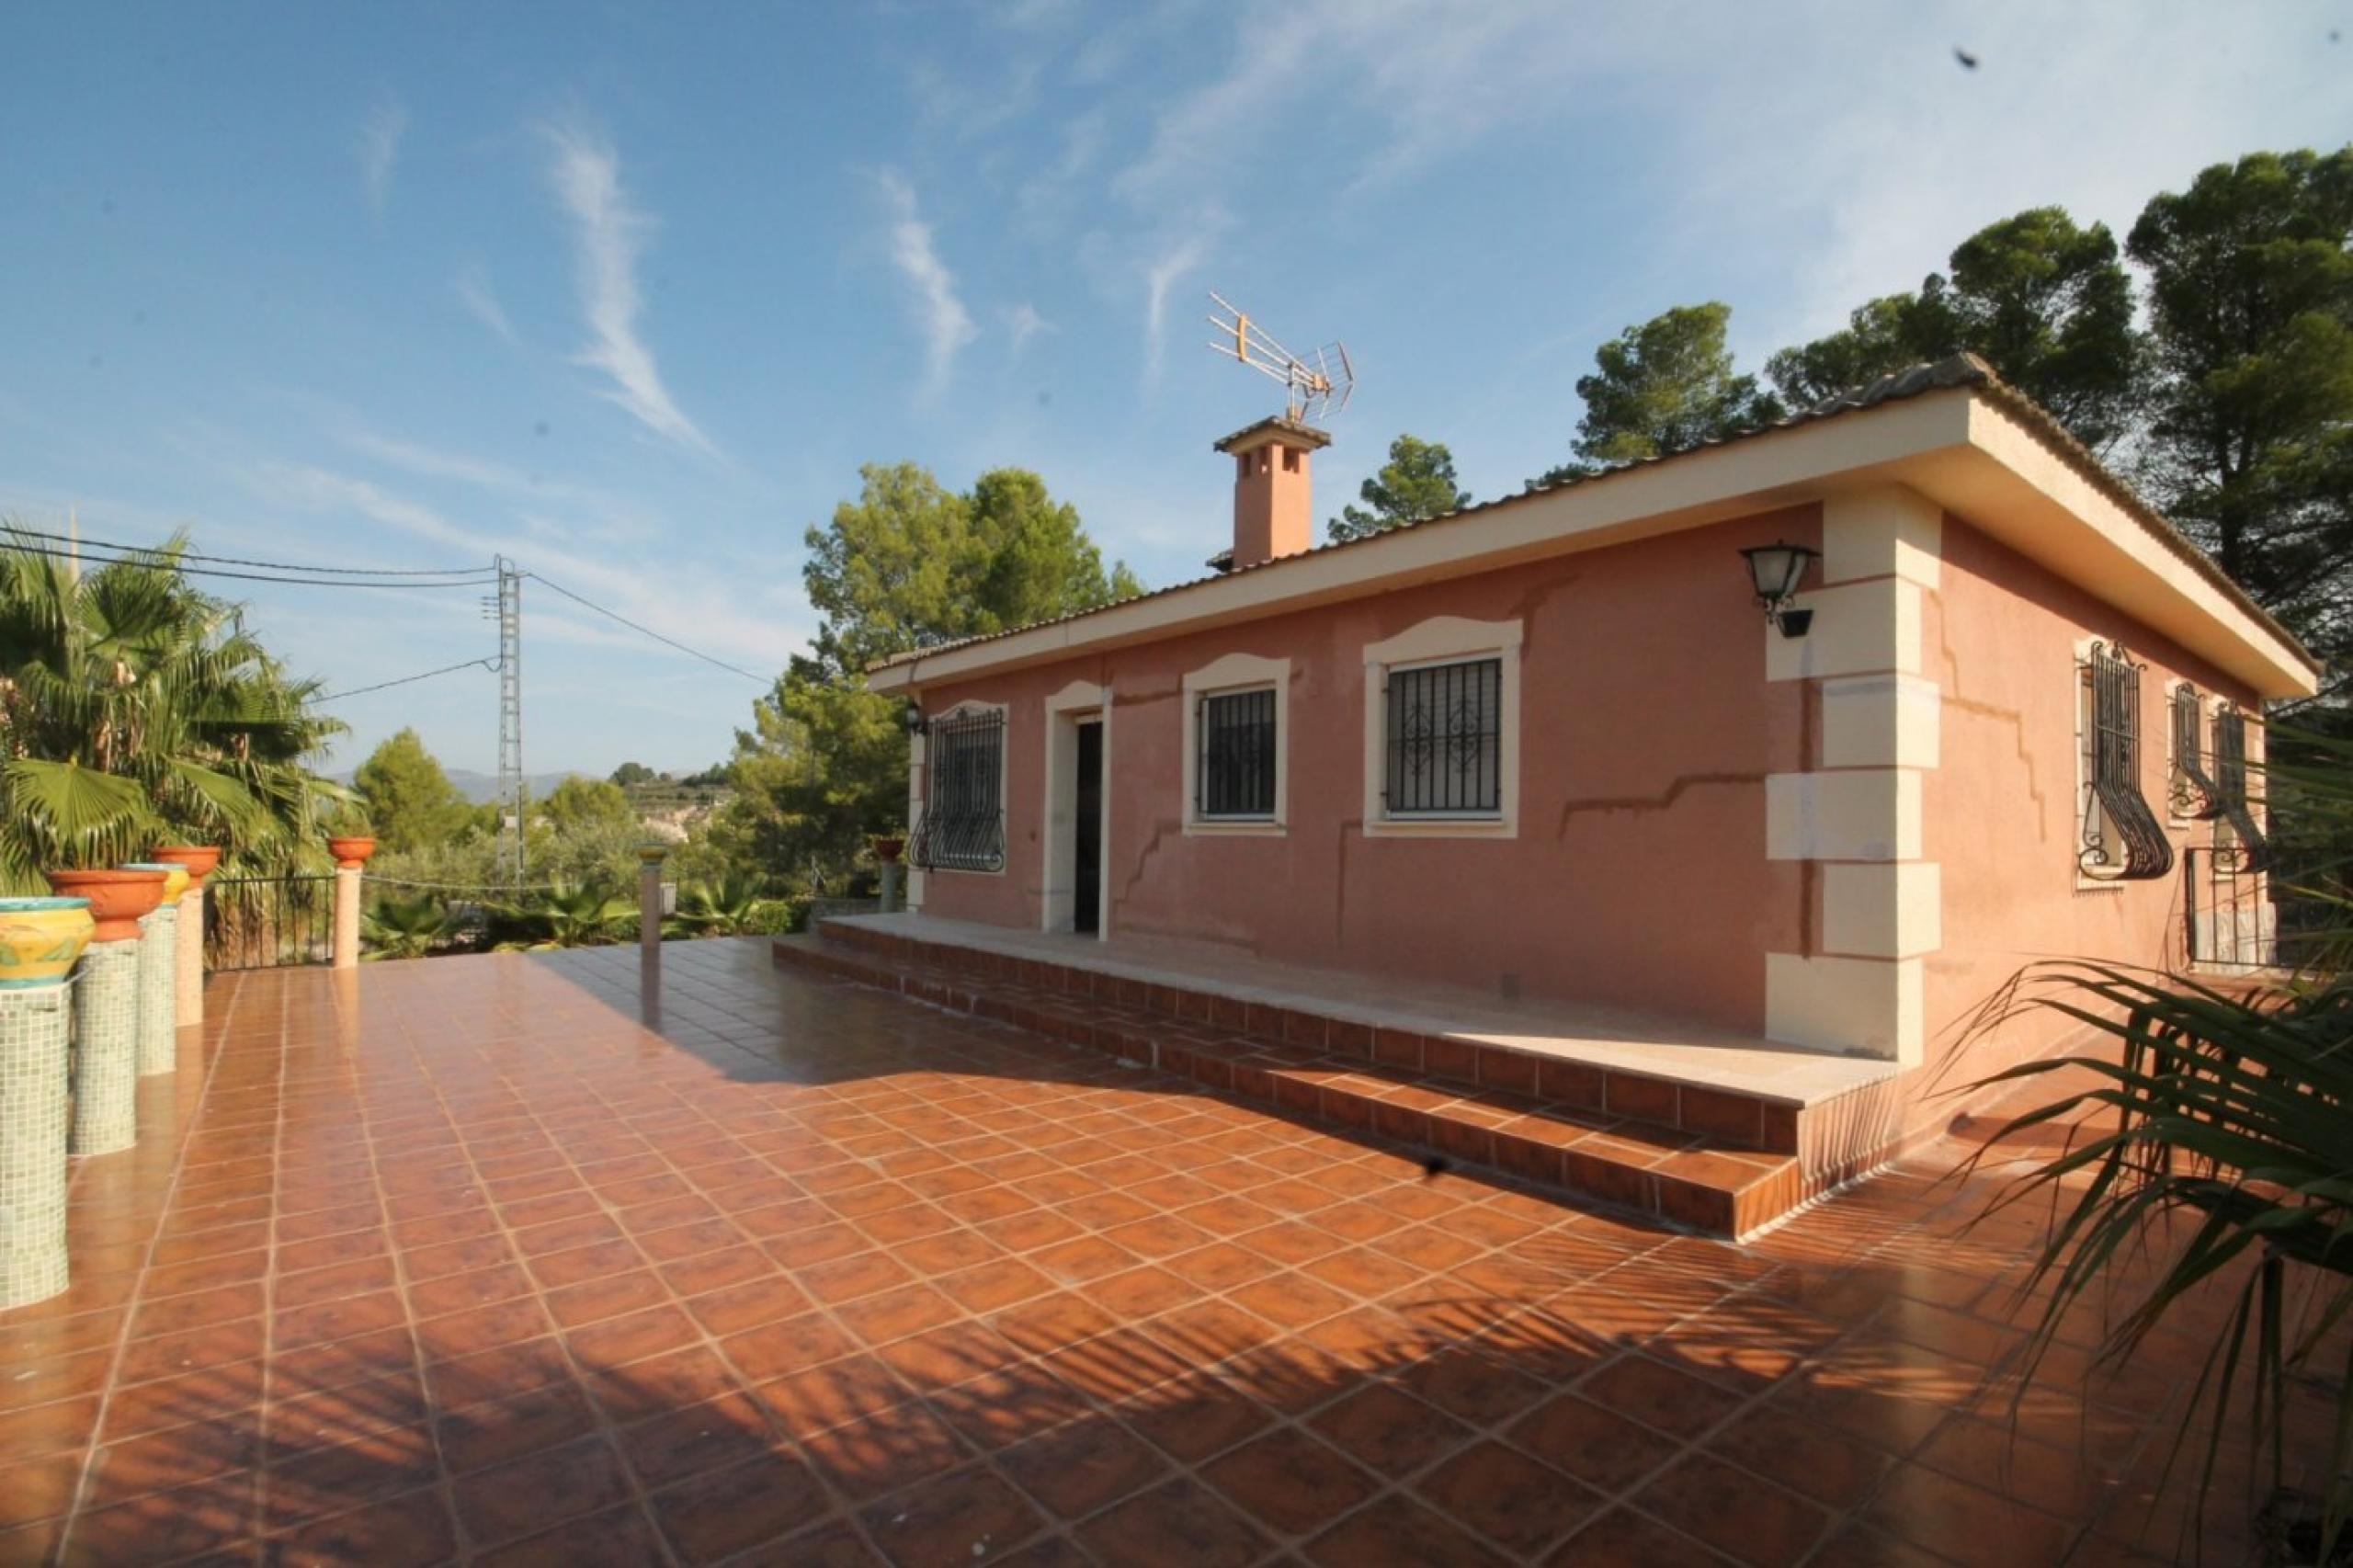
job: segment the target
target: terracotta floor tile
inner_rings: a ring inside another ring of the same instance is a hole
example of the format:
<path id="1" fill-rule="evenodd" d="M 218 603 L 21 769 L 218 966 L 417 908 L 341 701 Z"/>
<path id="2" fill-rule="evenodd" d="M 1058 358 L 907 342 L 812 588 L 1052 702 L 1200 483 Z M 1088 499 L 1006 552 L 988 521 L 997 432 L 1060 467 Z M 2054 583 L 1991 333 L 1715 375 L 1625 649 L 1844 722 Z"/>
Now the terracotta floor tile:
<path id="1" fill-rule="evenodd" d="M 620 1456 L 607 1438 L 595 1435 L 457 1479 L 451 1487 L 457 1513 L 472 1540 L 486 1546 L 536 1531 L 572 1516 L 608 1506 L 630 1495 L 630 1483 Z"/>
<path id="2" fill-rule="evenodd" d="M 587 1373 L 625 1366 L 699 1340 L 700 1329 L 679 1307 L 665 1304 L 567 1331 L 564 1337 L 576 1363 Z"/>
<path id="3" fill-rule="evenodd" d="M 375 1568 L 421 1568 L 450 1560 L 458 1543 L 448 1505 L 438 1490 L 428 1488 L 313 1521 L 273 1540 L 272 1556 L 286 1562 L 366 1562 Z"/>
<path id="4" fill-rule="evenodd" d="M 454 1475 L 491 1467 L 588 1434 L 596 1427 L 597 1414 L 577 1383 L 568 1381 L 551 1383 L 515 1397 L 483 1403 L 442 1415 L 436 1424 L 437 1437 L 445 1464 Z"/>
<path id="5" fill-rule="evenodd" d="M 836 1321 L 870 1345 L 881 1345 L 953 1322 L 963 1314 L 956 1302 L 932 1287 L 917 1284 L 847 1302 L 834 1309 Z"/>
<path id="6" fill-rule="evenodd" d="M 547 1292 L 542 1299 L 549 1315 L 563 1328 L 571 1329 L 669 1302 L 669 1290 L 650 1269 L 594 1279 Z"/>
<path id="7" fill-rule="evenodd" d="M 1647 1568 L 1665 1563 L 1720 1563 L 1726 1561 L 1694 1540 L 1628 1507 L 1614 1508 L 1576 1530 L 1547 1562 L 1558 1568 Z"/>
<path id="8" fill-rule="evenodd" d="M 748 1384 L 719 1354 L 706 1345 L 697 1344 L 615 1368 L 585 1370 L 583 1380 L 591 1398 L 608 1418 L 620 1424 L 641 1420 L 668 1410 L 743 1391 Z"/>
<path id="9" fill-rule="evenodd" d="M 721 1341 L 719 1349 L 746 1380 L 756 1383 L 791 1374 L 858 1350 L 858 1343 L 820 1313 L 809 1313 L 731 1335 Z"/>
<path id="10" fill-rule="evenodd" d="M 1578 1395 L 1567 1393 L 1527 1414 L 1509 1428 L 1509 1439 L 1533 1456 L 1607 1493 L 1619 1492 L 1659 1467 L 1678 1451 L 1678 1441 Z"/>
<path id="11" fill-rule="evenodd" d="M 1283 1426 L 1225 1454 L 1203 1467 L 1201 1474 L 1267 1527 L 1282 1535 L 1309 1535 L 1376 1494 L 1382 1483 L 1331 1446 L 1293 1426 Z"/>
<path id="12" fill-rule="evenodd" d="M 658 1536 L 642 1506 L 633 1502 L 570 1521 L 549 1530 L 517 1540 L 473 1559 L 484 1568 L 631 1568 L 659 1560 L 663 1552 Z"/>
<path id="13" fill-rule="evenodd" d="M 1824 1426 L 1791 1418 L 1768 1406 L 1746 1412 L 1708 1440 L 1706 1449 L 1830 1507 L 1841 1509 L 1856 1506 L 1876 1484 L 1893 1461 L 1882 1451 L 1842 1437 Z"/>
<path id="14" fill-rule="evenodd" d="M 1430 1404 L 1387 1384 L 1375 1384 L 1333 1404 L 1314 1416 L 1310 1425 L 1324 1438 L 1362 1464 L 1392 1477 L 1413 1472 L 1470 1440 L 1473 1430 Z"/>
<path id="15" fill-rule="evenodd" d="M 1510 1561 L 1433 1510 L 1402 1494 L 1392 1493 L 1353 1515 L 1307 1545 L 1306 1557 L 1329 1568 L 1413 1568 L 1436 1563 L 1478 1568 Z"/>
<path id="16" fill-rule="evenodd" d="M 1167 1460 L 1117 1423 L 1106 1417 L 1078 1420 L 1005 1450 L 997 1460 L 1001 1468 L 1050 1511 L 1066 1519 L 1083 1518 L 1131 1494 L 1167 1473 Z"/>
<path id="17" fill-rule="evenodd" d="M 1620 1357 L 1586 1380 L 1579 1391 L 1590 1400 L 1608 1406 L 1664 1433 L 1688 1438 L 1718 1423 L 1741 1405 L 1739 1397 L 1693 1377 L 1640 1357 Z"/>
<path id="18" fill-rule="evenodd" d="M 1831 1519 L 1821 1508 L 1777 1487 L 1758 1483 L 1725 1463 L 1703 1453 L 1689 1456 L 1645 1486 L 1634 1498 L 1636 1505 L 1740 1561 L 1763 1566 L 1793 1563 L 1803 1558 L 1824 1535 Z"/>
<path id="19" fill-rule="evenodd" d="M 40 1455 L 85 1447 L 97 1428 L 100 1402 L 96 1394 L 28 1407 L 0 1415 L 0 1467 L 14 1465 Z"/>
<path id="20" fill-rule="evenodd" d="M 803 1439 L 800 1449 L 810 1466 L 840 1493 L 853 1499 L 866 1499 L 926 1480 L 963 1461 L 972 1450 L 954 1427 L 931 1407 L 918 1400 L 909 1400 Z"/>
<path id="21" fill-rule="evenodd" d="M 622 1450 L 643 1486 L 658 1487 L 702 1471 L 746 1460 L 767 1451 L 775 1438 L 763 1406 L 745 1394 L 729 1394 L 703 1403 L 676 1408 L 622 1428 L 618 1437 Z"/>
<path id="22" fill-rule="evenodd" d="M 1489 1441 L 1462 1450 L 1415 1483 L 1415 1488 L 1434 1507 L 1484 1539 L 1514 1553 L 1537 1553 L 1597 1510 L 1599 1496 L 1559 1472 L 1500 1443 Z"/>
<path id="23" fill-rule="evenodd" d="M 656 1520 L 680 1558 L 689 1563 L 702 1563 L 785 1536 L 824 1516 L 828 1508 L 819 1483 L 804 1465 L 782 1456 L 768 1453 L 733 1467 L 707 1471 L 654 1494 L 651 1500 Z"/>
<path id="24" fill-rule="evenodd" d="M 1127 1563 L 1186 1563 L 1206 1568 L 1224 1568 L 1256 1562 L 1271 1544 L 1256 1527 L 1198 1482 L 1185 1477 L 1136 1496 L 1080 1527 L 1076 1536 L 1088 1550 L 1105 1561 Z"/>

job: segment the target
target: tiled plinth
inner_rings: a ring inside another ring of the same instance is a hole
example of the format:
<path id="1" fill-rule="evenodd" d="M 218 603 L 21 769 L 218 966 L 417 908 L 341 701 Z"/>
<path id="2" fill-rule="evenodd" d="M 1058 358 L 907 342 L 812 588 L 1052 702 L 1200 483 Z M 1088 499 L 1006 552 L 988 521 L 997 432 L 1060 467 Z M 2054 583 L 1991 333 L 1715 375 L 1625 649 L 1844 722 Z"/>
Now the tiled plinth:
<path id="1" fill-rule="evenodd" d="M 1280 1006 L 1168 978 L 1154 981 L 895 932 L 887 922 L 826 921 L 817 936 L 779 939 L 778 960 L 1035 1030 L 1347 1130 L 1368 1132 L 1588 1200 L 1606 1202 L 1715 1234 L 1746 1235 L 1878 1162 L 1886 1148 L 1875 1117 L 1857 1114 L 1852 1097 L 1811 1106 L 1418 1029 L 1386 1028 L 1322 1012 L 1295 992 Z M 1846 1148 L 1826 1148 L 1824 1128 L 1847 1128 Z"/>

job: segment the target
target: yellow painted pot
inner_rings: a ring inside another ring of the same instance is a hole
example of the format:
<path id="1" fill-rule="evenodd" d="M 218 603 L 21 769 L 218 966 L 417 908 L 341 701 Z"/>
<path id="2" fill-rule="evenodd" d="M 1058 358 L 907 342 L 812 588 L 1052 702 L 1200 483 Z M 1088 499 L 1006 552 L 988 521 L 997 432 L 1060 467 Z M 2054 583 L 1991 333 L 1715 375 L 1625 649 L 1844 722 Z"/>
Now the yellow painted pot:
<path id="1" fill-rule="evenodd" d="M 0 899 L 0 988 L 13 989 L 51 985 L 62 983 L 96 931 L 88 899 L 77 897 L 26 897 Z"/>
<path id="2" fill-rule="evenodd" d="M 160 862 L 129 862 L 121 869 L 166 872 L 164 889 L 159 903 L 165 905 L 175 904 L 189 884 L 190 877 L 188 869 L 181 864 Z"/>

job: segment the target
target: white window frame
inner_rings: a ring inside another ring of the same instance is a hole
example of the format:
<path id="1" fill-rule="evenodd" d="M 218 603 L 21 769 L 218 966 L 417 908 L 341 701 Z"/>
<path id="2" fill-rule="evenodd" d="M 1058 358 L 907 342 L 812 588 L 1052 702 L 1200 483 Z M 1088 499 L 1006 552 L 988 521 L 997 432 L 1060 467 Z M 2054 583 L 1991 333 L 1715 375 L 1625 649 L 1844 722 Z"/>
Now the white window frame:
<path id="1" fill-rule="evenodd" d="M 1288 830 L 1289 693 L 1291 662 L 1287 658 L 1273 658 L 1244 653 L 1228 653 L 1182 676 L 1182 834 L 1190 836 L 1282 836 Z M 1264 817 L 1205 816 L 1199 810 L 1199 710 L 1203 698 L 1270 688 L 1274 693 L 1275 776 L 1271 815 Z"/>
<path id="2" fill-rule="evenodd" d="M 1365 710 L 1363 728 L 1363 833 L 1370 837 L 1441 837 L 1512 838 L 1518 837 L 1521 728 L 1520 671 L 1524 636 L 1523 619 L 1483 620 L 1439 615 L 1363 648 Z M 1386 766 L 1388 675 L 1393 671 L 1488 659 L 1499 660 L 1498 810 L 1493 813 L 1390 814 L 1383 797 Z"/>
<path id="3" fill-rule="evenodd" d="M 972 713 L 997 712 L 1004 717 L 999 734 L 999 775 L 997 795 L 1000 812 L 1005 818 L 999 864 L 995 869 L 934 866 L 922 869 L 925 875 L 944 875 L 1001 877 L 1006 875 L 1011 866 L 1011 827 L 1008 792 L 1010 751 L 1014 741 L 1008 704 L 967 699 L 939 711 L 925 715 L 926 730 L 921 760 L 924 770 L 921 801 L 926 816 L 929 810 L 930 763 L 927 730 L 932 723 Z"/>

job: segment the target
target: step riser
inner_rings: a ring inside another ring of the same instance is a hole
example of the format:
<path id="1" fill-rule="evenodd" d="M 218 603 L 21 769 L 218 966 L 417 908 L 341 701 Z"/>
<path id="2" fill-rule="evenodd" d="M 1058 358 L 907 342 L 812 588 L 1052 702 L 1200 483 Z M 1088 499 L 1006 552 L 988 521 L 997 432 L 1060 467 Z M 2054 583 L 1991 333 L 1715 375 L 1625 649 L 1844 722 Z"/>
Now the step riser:
<path id="1" fill-rule="evenodd" d="M 1383 1028 L 1187 988 L 1173 987 L 1077 968 L 907 938 L 858 926 L 823 922 L 823 937 L 891 960 L 926 964 L 1148 1010 L 1177 1020 L 1438 1075 L 1467 1085 L 1533 1096 L 1605 1114 L 1633 1118 L 1762 1152 L 1801 1153 L 1798 1108 L 1752 1096 L 1449 1038 Z"/>
<path id="2" fill-rule="evenodd" d="M 1846 1177 L 1819 1175 L 1810 1180 L 1792 1162 L 1735 1187 L 1702 1185 L 1499 1130 L 1483 1128 L 1382 1099 L 1344 1085 L 1319 1083 L 1279 1065 L 1262 1064 L 1210 1041 L 1139 1033 L 1131 1026 L 1098 1024 L 1045 1013 L 980 988 L 901 972 L 881 955 L 853 957 L 779 944 L 776 957 L 829 975 L 1006 1024 L 1194 1080 L 1206 1086 L 1348 1131 L 1370 1133 L 1470 1166 L 1485 1168 L 1539 1187 L 1708 1233 L 1738 1237 L 1758 1229 Z"/>

